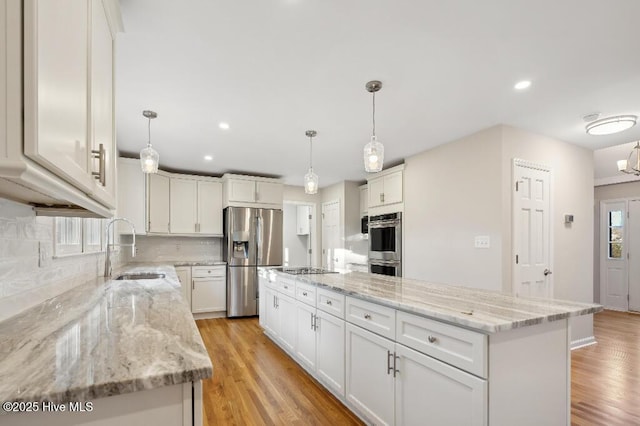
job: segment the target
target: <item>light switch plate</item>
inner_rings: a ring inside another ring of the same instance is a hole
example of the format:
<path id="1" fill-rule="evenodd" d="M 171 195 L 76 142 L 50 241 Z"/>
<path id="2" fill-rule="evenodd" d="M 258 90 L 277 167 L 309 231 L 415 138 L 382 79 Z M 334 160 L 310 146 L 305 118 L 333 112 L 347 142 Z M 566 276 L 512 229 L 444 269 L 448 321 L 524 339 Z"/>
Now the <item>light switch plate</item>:
<path id="1" fill-rule="evenodd" d="M 475 248 L 486 249 L 490 248 L 490 236 L 476 236 L 475 239 L 475 245 L 474 243 Z"/>

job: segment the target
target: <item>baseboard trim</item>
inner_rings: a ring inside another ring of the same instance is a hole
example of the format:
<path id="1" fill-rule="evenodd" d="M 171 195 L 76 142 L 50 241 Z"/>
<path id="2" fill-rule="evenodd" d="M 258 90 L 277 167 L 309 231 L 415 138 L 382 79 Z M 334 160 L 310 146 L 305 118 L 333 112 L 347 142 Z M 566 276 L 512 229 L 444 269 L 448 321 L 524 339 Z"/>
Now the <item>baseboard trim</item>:
<path id="1" fill-rule="evenodd" d="M 194 320 L 209 319 L 222 318 L 226 318 L 226 311 L 220 311 L 218 312 L 197 313 L 193 313 Z"/>
<path id="2" fill-rule="evenodd" d="M 590 336 L 585 338 L 584 338 L 573 341 L 570 344 L 570 349 L 572 350 L 581 348 L 592 345 L 597 343 L 597 342 L 594 336 Z"/>

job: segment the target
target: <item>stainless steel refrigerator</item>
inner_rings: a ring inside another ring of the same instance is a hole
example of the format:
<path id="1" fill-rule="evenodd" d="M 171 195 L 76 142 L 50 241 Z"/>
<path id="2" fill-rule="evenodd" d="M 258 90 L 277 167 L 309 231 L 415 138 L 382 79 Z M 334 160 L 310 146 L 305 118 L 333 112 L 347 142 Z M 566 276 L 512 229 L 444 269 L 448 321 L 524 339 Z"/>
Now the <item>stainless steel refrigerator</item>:
<path id="1" fill-rule="evenodd" d="M 227 207 L 224 211 L 224 223 L 223 260 L 227 262 L 227 317 L 253 316 L 258 314 L 258 306 L 259 292 L 257 266 L 282 266 L 283 219 L 282 210 L 235 207 Z"/>

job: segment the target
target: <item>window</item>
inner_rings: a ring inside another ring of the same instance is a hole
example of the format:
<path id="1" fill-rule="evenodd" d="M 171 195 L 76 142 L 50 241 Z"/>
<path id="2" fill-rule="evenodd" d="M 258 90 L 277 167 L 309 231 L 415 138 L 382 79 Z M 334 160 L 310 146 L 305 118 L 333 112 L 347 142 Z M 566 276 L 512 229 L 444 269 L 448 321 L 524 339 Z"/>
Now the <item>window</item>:
<path id="1" fill-rule="evenodd" d="M 609 259 L 621 259 L 623 251 L 623 211 L 617 210 L 619 211 L 610 211 L 608 219 L 608 255 Z"/>
<path id="2" fill-rule="evenodd" d="M 54 221 L 54 237 L 55 243 L 54 256 L 62 256 L 75 254 L 99 252 L 104 250 L 104 239 L 103 230 L 105 221 L 103 219 L 87 218 L 78 218 L 56 217 Z"/>

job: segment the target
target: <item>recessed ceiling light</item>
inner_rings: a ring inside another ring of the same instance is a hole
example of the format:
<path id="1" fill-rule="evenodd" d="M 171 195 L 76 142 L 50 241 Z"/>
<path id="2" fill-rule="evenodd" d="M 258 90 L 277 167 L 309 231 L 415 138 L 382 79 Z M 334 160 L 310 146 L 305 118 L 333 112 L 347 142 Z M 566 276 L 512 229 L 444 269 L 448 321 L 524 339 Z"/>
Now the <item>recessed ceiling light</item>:
<path id="1" fill-rule="evenodd" d="M 211 155 L 205 155 L 204 158 L 204 160 L 208 161 L 212 161 L 213 160 L 213 156 Z"/>
<path id="2" fill-rule="evenodd" d="M 638 117 L 634 115 L 620 115 L 601 119 L 594 121 L 586 125 L 586 132 L 591 135 L 608 135 L 621 132 L 635 126 Z"/>
<path id="3" fill-rule="evenodd" d="M 228 130 L 230 127 L 228 123 L 224 122 L 220 122 L 219 124 L 219 128 L 221 129 Z"/>
<path id="4" fill-rule="evenodd" d="M 514 89 L 519 90 L 523 90 L 529 88 L 531 85 L 531 81 L 527 80 L 517 82 L 514 86 Z"/>

